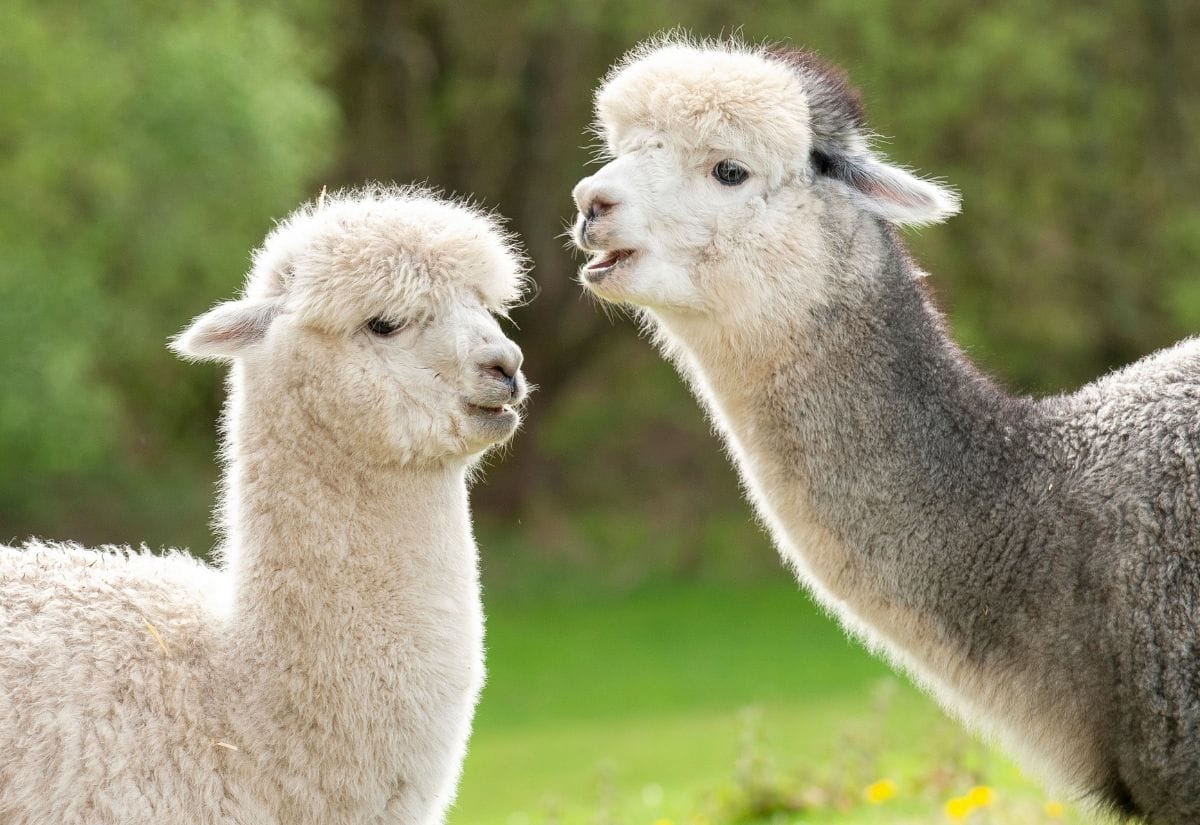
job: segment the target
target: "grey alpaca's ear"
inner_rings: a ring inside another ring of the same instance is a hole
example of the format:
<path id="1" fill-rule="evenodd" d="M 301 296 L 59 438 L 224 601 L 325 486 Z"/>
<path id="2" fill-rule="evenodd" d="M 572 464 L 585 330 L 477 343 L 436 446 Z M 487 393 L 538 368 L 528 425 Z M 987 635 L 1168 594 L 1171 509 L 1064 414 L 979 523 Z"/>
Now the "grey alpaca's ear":
<path id="1" fill-rule="evenodd" d="M 892 223 L 899 225 L 917 225 L 941 222 L 960 211 L 959 195 L 951 189 L 920 178 L 900 168 L 887 164 L 868 154 L 836 154 L 813 150 L 812 155 L 813 166 L 818 174 L 843 182 L 851 188 L 855 199 L 864 209 Z"/>
<path id="2" fill-rule="evenodd" d="M 246 299 L 226 302 L 197 317 L 189 326 L 170 341 L 169 347 L 184 359 L 200 361 L 206 360 L 227 361 L 244 354 L 247 349 L 262 339 L 271 323 L 281 310 L 277 300 L 251 300 Z"/>

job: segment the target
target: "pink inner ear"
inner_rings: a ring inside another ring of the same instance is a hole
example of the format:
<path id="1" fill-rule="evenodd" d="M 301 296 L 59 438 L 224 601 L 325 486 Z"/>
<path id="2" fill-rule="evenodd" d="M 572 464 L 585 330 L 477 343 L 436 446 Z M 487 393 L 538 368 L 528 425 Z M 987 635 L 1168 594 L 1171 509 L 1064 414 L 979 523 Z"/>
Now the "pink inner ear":
<path id="1" fill-rule="evenodd" d="M 913 207 L 922 206 L 927 207 L 933 204 L 924 193 L 905 188 L 899 188 L 887 185 L 874 176 L 866 178 L 860 190 L 867 196 L 881 198 L 904 206 Z"/>
<path id="2" fill-rule="evenodd" d="M 217 326 L 205 331 L 202 337 L 204 342 L 214 344 L 237 342 L 247 343 L 262 335 L 266 327 L 265 319 L 258 318 L 257 313 L 252 316 L 232 319 L 230 323 Z"/>
<path id="3" fill-rule="evenodd" d="M 223 359 L 236 355 L 238 351 L 260 339 L 280 309 L 275 302 L 234 301 L 217 307 L 195 321 L 192 326 L 176 339 L 173 348 L 180 354 L 202 359 L 207 358 Z"/>
<path id="4" fill-rule="evenodd" d="M 941 221 L 958 211 L 959 205 L 958 197 L 953 191 L 917 177 L 904 170 L 884 164 L 868 157 L 855 160 L 845 160 L 841 166 L 830 167 L 842 173 L 841 177 L 867 199 L 869 209 L 885 219 L 901 225 L 916 225 Z"/>

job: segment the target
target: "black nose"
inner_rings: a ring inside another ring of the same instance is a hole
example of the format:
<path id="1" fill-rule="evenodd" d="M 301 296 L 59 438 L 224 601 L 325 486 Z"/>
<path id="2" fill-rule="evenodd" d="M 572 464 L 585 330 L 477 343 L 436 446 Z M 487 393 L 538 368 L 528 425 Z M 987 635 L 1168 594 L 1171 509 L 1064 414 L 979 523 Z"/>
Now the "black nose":
<path id="1" fill-rule="evenodd" d="M 505 384 L 510 393 L 516 393 L 517 389 L 517 381 L 515 373 L 511 374 L 507 372 L 503 366 L 495 365 L 486 369 L 493 376 Z"/>
<path id="2" fill-rule="evenodd" d="M 523 360 L 519 349 L 514 346 L 505 347 L 501 346 L 494 349 L 479 362 L 480 369 L 487 374 L 505 385 L 511 394 L 515 394 L 518 389 L 518 381 L 517 377 Z"/>
<path id="3" fill-rule="evenodd" d="M 616 206 L 615 202 L 610 201 L 599 195 L 595 195 L 589 202 L 585 214 L 587 220 L 593 220 L 608 213 Z"/>

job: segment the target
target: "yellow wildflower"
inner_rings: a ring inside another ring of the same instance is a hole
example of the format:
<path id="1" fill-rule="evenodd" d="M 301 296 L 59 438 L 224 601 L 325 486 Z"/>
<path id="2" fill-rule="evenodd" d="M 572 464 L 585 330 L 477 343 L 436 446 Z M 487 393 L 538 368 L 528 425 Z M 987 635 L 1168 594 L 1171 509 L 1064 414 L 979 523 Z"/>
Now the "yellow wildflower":
<path id="1" fill-rule="evenodd" d="M 954 822 L 961 822 L 965 821 L 975 808 L 970 799 L 966 797 L 956 797 L 948 801 L 945 805 L 945 812 L 948 818 Z"/>
<path id="2" fill-rule="evenodd" d="M 1044 810 L 1047 816 L 1053 819 L 1062 819 L 1065 815 L 1065 807 L 1061 802 L 1055 801 L 1047 801 L 1044 805 Z"/>
<path id="3" fill-rule="evenodd" d="M 992 788 L 985 786 L 976 786 L 969 791 L 966 797 L 973 807 L 986 807 L 993 803 L 995 794 Z"/>
<path id="4" fill-rule="evenodd" d="M 895 782 L 889 779 L 883 779 L 873 783 L 866 788 L 864 792 L 864 796 L 867 801 L 872 804 L 877 805 L 881 804 L 895 797 L 897 793 L 897 786 Z"/>

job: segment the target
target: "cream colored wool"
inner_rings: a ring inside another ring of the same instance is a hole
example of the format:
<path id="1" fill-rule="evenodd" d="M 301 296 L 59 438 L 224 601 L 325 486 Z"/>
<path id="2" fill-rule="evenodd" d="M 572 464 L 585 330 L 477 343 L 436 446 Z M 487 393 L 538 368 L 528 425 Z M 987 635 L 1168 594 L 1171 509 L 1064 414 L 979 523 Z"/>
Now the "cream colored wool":
<path id="1" fill-rule="evenodd" d="M 467 474 L 482 452 L 512 435 L 525 389 L 518 348 L 504 337 L 494 317 L 520 297 L 524 281 L 520 255 L 492 217 L 421 189 L 376 189 L 332 195 L 301 209 L 273 230 L 257 255 L 242 299 L 220 305 L 194 322 L 172 345 L 185 357 L 232 361 L 225 417 L 221 563 L 215 570 L 184 554 L 46 544 L 0 549 L 0 822 L 4 825 L 271 825 L 441 822 L 454 794 L 483 672 L 477 553 L 468 512 Z"/>

